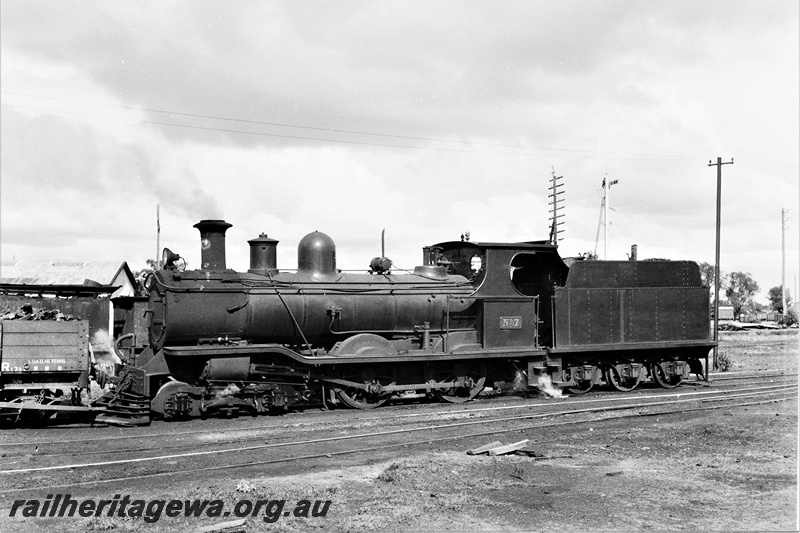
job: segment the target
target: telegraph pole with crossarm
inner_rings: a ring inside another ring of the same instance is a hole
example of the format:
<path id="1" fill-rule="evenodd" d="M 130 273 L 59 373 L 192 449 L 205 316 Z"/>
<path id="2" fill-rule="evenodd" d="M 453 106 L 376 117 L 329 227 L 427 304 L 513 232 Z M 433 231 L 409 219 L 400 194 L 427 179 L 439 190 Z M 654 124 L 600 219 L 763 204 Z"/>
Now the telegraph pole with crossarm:
<path id="1" fill-rule="evenodd" d="M 721 221 L 721 198 L 722 176 L 722 165 L 727 164 L 733 164 L 733 159 L 729 162 L 723 163 L 719 156 L 716 163 L 709 161 L 708 166 L 717 166 L 717 186 L 716 209 L 716 240 L 715 263 L 715 291 L 714 314 L 714 330 L 713 337 L 716 344 L 718 341 L 719 290 L 720 280 L 720 243 Z M 718 345 L 713 348 L 713 368 L 718 369 Z M 706 378 L 708 381 L 708 368 L 706 368 Z"/>

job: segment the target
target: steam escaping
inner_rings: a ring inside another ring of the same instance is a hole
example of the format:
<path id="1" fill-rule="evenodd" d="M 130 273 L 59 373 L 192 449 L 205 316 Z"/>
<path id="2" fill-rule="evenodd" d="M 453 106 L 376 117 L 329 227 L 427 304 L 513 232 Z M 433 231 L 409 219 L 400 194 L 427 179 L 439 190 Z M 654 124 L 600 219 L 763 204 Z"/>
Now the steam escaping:
<path id="1" fill-rule="evenodd" d="M 551 397 L 556 398 L 567 398 L 563 394 L 561 389 L 553 386 L 551 379 L 549 375 L 540 375 L 537 379 L 537 385 L 541 392 Z"/>
<path id="2" fill-rule="evenodd" d="M 527 377 L 526 373 L 521 370 L 517 370 L 515 377 L 513 381 L 513 391 L 518 392 L 523 392 L 528 390 Z"/>
<path id="3" fill-rule="evenodd" d="M 91 336 L 90 343 L 90 352 L 94 362 L 98 368 L 110 376 L 113 376 L 115 372 L 115 364 L 122 363 L 114 352 L 111 338 L 106 330 L 99 329 Z"/>
<path id="4" fill-rule="evenodd" d="M 92 336 L 90 342 L 94 351 L 113 353 L 113 349 L 110 336 L 106 330 L 98 329 Z"/>
<path id="5" fill-rule="evenodd" d="M 566 398 L 563 394 L 561 389 L 553 386 L 552 381 L 549 375 L 538 375 L 536 388 L 537 387 L 541 393 L 553 398 Z M 516 392 L 526 392 L 530 390 L 528 383 L 528 377 L 526 372 L 522 370 L 517 370 L 513 383 L 513 390 Z"/>
<path id="6" fill-rule="evenodd" d="M 88 397 L 83 400 L 86 402 L 96 400 L 111 389 L 109 378 L 115 375 L 115 365 L 121 362 L 119 358 L 114 352 L 111 338 L 106 330 L 99 329 L 91 336 L 89 344 L 89 351 L 91 360 L 95 367 L 97 380 L 90 381 L 89 386 L 89 390 L 85 392 Z"/>
<path id="7" fill-rule="evenodd" d="M 242 391 L 235 383 L 230 383 L 221 391 L 218 394 L 223 397 L 228 396 L 233 396 Z"/>

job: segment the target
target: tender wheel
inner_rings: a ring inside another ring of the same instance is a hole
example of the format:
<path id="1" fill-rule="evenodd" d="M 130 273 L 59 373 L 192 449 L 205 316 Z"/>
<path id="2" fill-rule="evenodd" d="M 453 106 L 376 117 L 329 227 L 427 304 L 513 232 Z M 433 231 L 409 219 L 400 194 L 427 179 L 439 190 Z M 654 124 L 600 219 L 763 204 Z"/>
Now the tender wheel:
<path id="1" fill-rule="evenodd" d="M 386 403 L 389 399 L 389 395 L 383 395 L 383 396 L 372 394 L 362 389 L 352 388 L 340 388 L 335 391 L 338 397 L 342 402 L 350 407 L 358 409 L 371 409 L 379 407 Z"/>
<path id="2" fill-rule="evenodd" d="M 385 393 L 381 394 L 358 388 L 352 387 L 341 387 L 335 389 L 336 395 L 343 403 L 352 408 L 361 409 L 373 409 L 381 406 L 387 402 L 390 398 L 391 394 Z M 385 384 L 389 384 L 389 380 L 376 378 L 374 370 L 365 367 L 358 375 L 349 375 L 343 376 L 343 379 L 356 382 L 362 382 L 366 385 Z"/>
<path id="3" fill-rule="evenodd" d="M 443 366 L 436 370 L 435 377 L 429 382 L 442 383 L 451 383 L 454 385 L 445 389 L 432 389 L 432 395 L 439 400 L 450 403 L 463 403 L 474 399 L 484 388 L 486 379 L 485 374 L 482 368 L 467 368 L 466 365 L 458 364 L 451 367 Z"/>
<path id="4" fill-rule="evenodd" d="M 627 392 L 636 388 L 640 382 L 640 378 L 624 377 L 620 375 L 616 367 L 612 365 L 605 368 L 605 378 L 608 384 L 617 390 L 623 392 Z"/>
<path id="5" fill-rule="evenodd" d="M 577 382 L 577 386 L 567 387 L 565 389 L 568 393 L 577 395 L 584 394 L 588 392 L 593 388 L 593 384 L 591 380 L 583 380 L 585 381 Z"/>
<path id="6" fill-rule="evenodd" d="M 695 374 L 698 380 L 705 380 L 705 374 L 704 367 L 702 363 L 699 359 L 693 358 L 689 360 L 690 372 Z"/>
<path id="7" fill-rule="evenodd" d="M 584 394 L 588 392 L 593 388 L 593 384 L 591 379 L 584 380 L 576 381 L 576 386 L 566 387 L 565 389 L 568 393 L 577 395 Z M 567 376 L 571 378 L 571 375 Z"/>
<path id="8" fill-rule="evenodd" d="M 667 377 L 663 369 L 658 363 L 655 363 L 649 368 L 654 381 L 660 386 L 664 388 L 671 389 L 680 385 L 682 381 L 682 376 L 678 375 Z"/>

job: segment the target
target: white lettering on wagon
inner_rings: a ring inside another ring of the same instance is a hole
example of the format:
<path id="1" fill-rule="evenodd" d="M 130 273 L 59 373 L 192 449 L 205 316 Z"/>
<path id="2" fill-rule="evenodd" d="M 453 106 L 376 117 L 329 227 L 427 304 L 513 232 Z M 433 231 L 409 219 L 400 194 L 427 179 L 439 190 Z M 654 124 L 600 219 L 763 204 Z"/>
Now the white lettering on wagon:
<path id="1" fill-rule="evenodd" d="M 9 362 L 5 361 L 0 364 L 0 372 L 26 372 L 43 370 L 44 371 L 51 371 L 52 367 L 48 364 L 43 363 L 40 361 L 52 361 L 57 371 L 62 371 L 66 364 L 66 360 L 60 359 L 62 360 L 47 360 L 29 361 L 21 365 L 13 364 Z M 44 364 L 43 369 L 38 364 Z M 61 364 L 55 364 L 57 363 L 63 363 Z"/>

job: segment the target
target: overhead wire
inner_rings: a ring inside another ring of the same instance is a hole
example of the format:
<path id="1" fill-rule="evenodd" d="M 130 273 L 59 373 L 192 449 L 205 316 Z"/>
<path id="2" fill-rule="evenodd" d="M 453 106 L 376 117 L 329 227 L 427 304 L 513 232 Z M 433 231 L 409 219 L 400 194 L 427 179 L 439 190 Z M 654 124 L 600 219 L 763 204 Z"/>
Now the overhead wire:
<path id="1" fill-rule="evenodd" d="M 407 140 L 514 149 L 520 152 L 494 151 L 411 145 L 341 139 L 325 138 L 252 131 L 175 123 L 125 117 L 117 117 L 80 112 L 3 103 L 7 107 L 93 118 L 128 121 L 154 125 L 220 132 L 297 140 L 411 149 L 498 155 L 521 155 L 525 156 L 588 159 L 598 158 L 636 160 L 688 160 L 701 159 L 701 156 L 596 151 L 575 149 L 531 147 L 520 145 L 401 135 L 364 131 L 317 127 L 303 125 L 225 117 L 210 115 L 86 101 L 2 91 L 4 95 L 27 97 L 146 112 L 247 124 L 293 128 L 330 133 L 371 136 Z M 546 152 L 570 152 L 565 154 L 541 153 L 532 153 L 531 150 Z"/>

